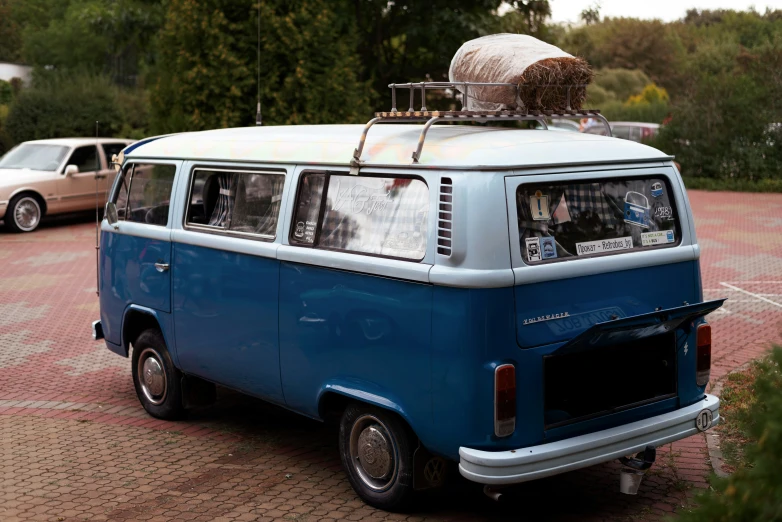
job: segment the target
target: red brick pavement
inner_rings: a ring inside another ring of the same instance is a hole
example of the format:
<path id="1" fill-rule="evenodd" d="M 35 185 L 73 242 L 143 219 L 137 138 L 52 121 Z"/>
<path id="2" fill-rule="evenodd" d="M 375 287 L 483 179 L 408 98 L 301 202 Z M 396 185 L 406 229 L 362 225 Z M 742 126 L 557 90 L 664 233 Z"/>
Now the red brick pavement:
<path id="1" fill-rule="evenodd" d="M 709 468 L 703 435 L 661 448 L 659 460 L 635 497 L 618 494 L 618 464 L 612 463 L 510 488 L 500 504 L 482 497 L 479 486 L 458 478 L 440 493 L 424 496 L 412 513 L 403 515 L 380 512 L 364 505 L 354 494 L 340 469 L 335 430 L 247 397 L 221 391 L 217 406 L 192 412 L 187 421 L 171 423 L 150 418 L 143 411 L 135 398 L 127 359 L 112 354 L 89 337 L 89 323 L 99 315 L 94 289 L 94 231 L 90 223 L 79 219 L 55 222 L 28 236 L 0 233 L 0 520 L 310 520 L 348 519 L 471 520 L 537 519 L 566 520 L 656 520 L 679 509 L 698 488 L 706 487 Z M 782 343 L 782 195 L 690 192 L 701 246 L 705 298 L 730 297 L 724 309 L 712 315 L 714 346 L 714 380 L 764 353 L 773 341 Z"/>

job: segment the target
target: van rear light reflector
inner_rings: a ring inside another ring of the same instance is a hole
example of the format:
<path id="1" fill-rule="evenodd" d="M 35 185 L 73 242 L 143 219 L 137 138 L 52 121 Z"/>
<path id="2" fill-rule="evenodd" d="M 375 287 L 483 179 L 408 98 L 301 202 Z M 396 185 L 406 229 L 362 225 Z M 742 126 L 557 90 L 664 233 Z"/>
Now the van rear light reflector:
<path id="1" fill-rule="evenodd" d="M 516 409 L 516 388 L 515 367 L 511 364 L 505 364 L 497 367 L 495 371 L 495 435 L 499 437 L 505 437 L 511 435 L 515 431 Z"/>
<path id="2" fill-rule="evenodd" d="M 698 327 L 697 332 L 696 367 L 696 384 L 699 386 L 705 386 L 708 382 L 710 377 L 711 357 L 711 327 L 707 324 L 703 324 Z"/>

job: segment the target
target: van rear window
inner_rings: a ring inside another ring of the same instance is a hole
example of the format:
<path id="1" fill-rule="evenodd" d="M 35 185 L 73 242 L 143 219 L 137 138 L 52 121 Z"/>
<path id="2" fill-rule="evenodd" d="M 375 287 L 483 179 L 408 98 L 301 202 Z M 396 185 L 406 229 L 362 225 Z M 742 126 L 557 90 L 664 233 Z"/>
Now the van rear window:
<path id="1" fill-rule="evenodd" d="M 516 195 L 520 246 L 523 260 L 528 264 L 555 262 L 575 258 L 615 254 L 674 246 L 680 242 L 680 229 L 673 199 L 666 179 L 661 176 L 639 179 L 617 179 L 555 184 L 523 184 L 518 187 Z"/>

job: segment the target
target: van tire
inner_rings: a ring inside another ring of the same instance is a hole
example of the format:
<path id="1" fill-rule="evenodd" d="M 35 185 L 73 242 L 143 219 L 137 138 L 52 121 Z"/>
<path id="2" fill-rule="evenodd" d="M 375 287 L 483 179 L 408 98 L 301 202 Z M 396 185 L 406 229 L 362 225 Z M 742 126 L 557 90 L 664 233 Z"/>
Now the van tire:
<path id="1" fill-rule="evenodd" d="M 174 420 L 182 417 L 184 411 L 182 396 L 182 374 L 174 365 L 169 354 L 162 333 L 157 329 L 147 329 L 142 332 L 132 344 L 133 348 L 132 359 L 132 374 L 135 390 L 142 405 L 147 412 L 154 417 L 167 420 Z"/>
<path id="2" fill-rule="evenodd" d="M 388 511 L 401 511 L 410 505 L 414 494 L 413 483 L 413 455 L 416 445 L 416 437 L 402 419 L 392 412 L 366 404 L 354 402 L 348 405 L 344 411 L 340 422 L 339 439 L 340 453 L 343 467 L 354 490 L 368 505 Z"/>

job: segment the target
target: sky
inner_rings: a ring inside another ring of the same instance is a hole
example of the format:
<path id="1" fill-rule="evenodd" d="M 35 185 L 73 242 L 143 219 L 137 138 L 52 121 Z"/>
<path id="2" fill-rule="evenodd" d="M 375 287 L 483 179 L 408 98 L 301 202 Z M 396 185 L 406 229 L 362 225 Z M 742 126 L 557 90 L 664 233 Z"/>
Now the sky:
<path id="1" fill-rule="evenodd" d="M 647 18 L 647 19 L 658 18 L 666 21 L 670 21 L 682 18 L 688 9 L 726 9 L 745 10 L 752 6 L 761 13 L 768 7 L 772 9 L 782 9 L 782 0 L 656 0 L 652 1 L 634 0 L 599 0 L 601 16 Z M 578 22 L 581 11 L 595 4 L 595 0 L 551 0 L 552 18 L 554 22 Z"/>

